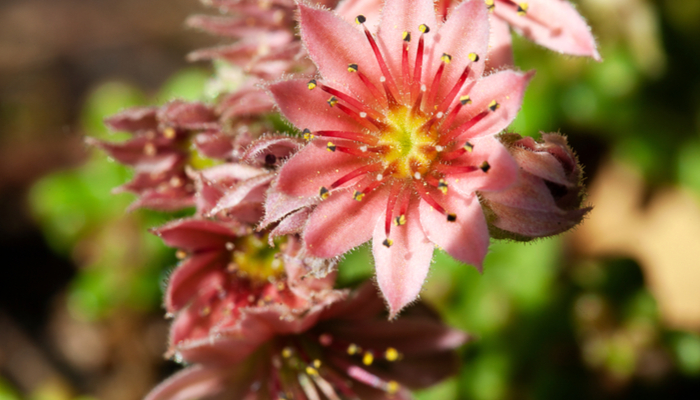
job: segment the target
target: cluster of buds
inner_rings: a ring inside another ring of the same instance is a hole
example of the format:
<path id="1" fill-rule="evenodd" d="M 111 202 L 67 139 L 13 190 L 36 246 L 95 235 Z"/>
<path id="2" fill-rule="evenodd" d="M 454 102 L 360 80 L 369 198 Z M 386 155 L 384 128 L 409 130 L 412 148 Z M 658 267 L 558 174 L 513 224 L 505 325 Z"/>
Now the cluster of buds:
<path id="1" fill-rule="evenodd" d="M 567 1 L 449 0 L 327 0 L 318 4 L 287 0 L 208 0 L 229 16 L 195 16 L 189 24 L 234 39 L 234 44 L 193 52 L 192 59 L 217 59 L 241 69 L 248 78 L 237 90 L 222 95 L 211 104 L 174 101 L 164 106 L 129 109 L 106 120 L 111 129 L 133 133 L 133 138 L 121 144 L 91 140 L 116 160 L 135 168 L 135 179 L 120 188 L 139 195 L 133 206 L 170 211 L 192 207 L 193 215 L 152 230 L 182 259 L 168 280 L 164 304 L 172 319 L 168 356 L 190 365 L 152 391 L 148 400 L 219 398 L 284 399 L 408 399 L 412 388 L 428 387 L 456 370 L 456 350 L 468 336 L 444 325 L 426 305 L 414 304 L 426 279 L 436 245 L 460 261 L 481 269 L 491 237 L 524 241 L 562 233 L 579 223 L 585 215 L 581 168 L 563 136 L 545 133 L 540 141 L 503 132 L 516 116 L 533 73 L 512 70 L 509 27 L 558 52 L 600 58 L 587 25 Z M 353 291 L 334 288 L 337 258 L 371 240 L 378 288 L 367 283 Z M 265 121 L 274 106 L 293 125 L 299 135 L 274 134 Z"/>

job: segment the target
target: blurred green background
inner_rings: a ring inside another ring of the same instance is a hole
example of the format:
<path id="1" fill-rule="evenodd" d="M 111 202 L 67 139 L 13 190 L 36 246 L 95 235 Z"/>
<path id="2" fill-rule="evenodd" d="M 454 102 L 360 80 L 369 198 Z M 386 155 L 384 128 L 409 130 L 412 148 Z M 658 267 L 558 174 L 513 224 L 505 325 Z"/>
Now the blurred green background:
<path id="1" fill-rule="evenodd" d="M 573 233 L 528 244 L 493 242 L 483 275 L 441 253 L 436 257 L 422 298 L 436 307 L 450 324 L 470 332 L 475 339 L 461 351 L 464 363 L 459 375 L 433 389 L 416 394 L 419 399 L 615 399 L 698 398 L 700 391 L 700 210 L 700 0 L 578 0 L 579 11 L 587 17 L 599 42 L 603 63 L 561 56 L 515 37 L 516 64 L 523 70 L 537 69 L 522 110 L 511 130 L 535 137 L 541 132 L 564 132 L 584 165 L 594 211 Z M 209 37 L 183 29 L 181 21 L 189 14 L 202 10 L 195 0 L 106 2 L 29 0 L 0 3 L 0 81 L 0 223 L 4 263 L 0 301 L 0 400 L 138 399 L 176 367 L 162 358 L 168 326 L 161 307 L 162 283 L 176 258 L 148 229 L 169 220 L 173 215 L 141 210 L 126 214 L 131 195 L 109 193 L 130 178 L 130 171 L 82 145 L 83 135 L 120 140 L 120 135 L 107 133 L 101 119 L 131 105 L 162 103 L 170 98 L 205 99 L 207 81 L 212 74 L 210 65 L 189 66 L 183 61 L 185 52 L 212 42 Z M 364 245 L 341 262 L 339 285 L 352 285 L 372 275 L 371 255 Z M 69 29 L 74 19 L 92 33 L 92 41 Z"/>

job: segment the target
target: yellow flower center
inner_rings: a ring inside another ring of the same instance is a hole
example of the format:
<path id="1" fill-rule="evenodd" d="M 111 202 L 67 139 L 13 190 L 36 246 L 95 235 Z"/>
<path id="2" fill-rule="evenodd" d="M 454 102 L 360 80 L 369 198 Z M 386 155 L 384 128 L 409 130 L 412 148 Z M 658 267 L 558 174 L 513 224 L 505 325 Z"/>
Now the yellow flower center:
<path id="1" fill-rule="evenodd" d="M 433 161 L 437 154 L 435 146 L 436 139 L 436 131 L 432 128 L 426 131 L 423 127 L 430 117 L 413 113 L 406 107 L 398 107 L 388 112 L 386 119 L 387 128 L 382 131 L 378 145 L 384 149 L 383 160 L 386 168 L 392 171 L 392 175 L 397 178 L 418 178 L 428 172 Z"/>
<path id="2" fill-rule="evenodd" d="M 278 238 L 274 240 L 275 247 L 269 246 L 267 242 L 267 236 L 262 237 L 258 237 L 254 235 L 248 235 L 238 239 L 233 243 L 232 256 L 232 263 L 228 267 L 240 277 L 249 279 L 253 282 L 262 284 L 275 281 L 284 276 L 285 272 L 280 250 L 286 245 L 284 238 Z"/>

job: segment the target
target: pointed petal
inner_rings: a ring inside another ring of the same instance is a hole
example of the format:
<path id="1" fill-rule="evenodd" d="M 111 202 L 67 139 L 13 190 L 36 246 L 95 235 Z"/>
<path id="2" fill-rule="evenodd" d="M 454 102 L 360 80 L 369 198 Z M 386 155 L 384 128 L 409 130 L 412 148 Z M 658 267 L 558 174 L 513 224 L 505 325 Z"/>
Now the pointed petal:
<path id="1" fill-rule="evenodd" d="M 521 106 L 527 84 L 534 75 L 534 72 L 520 73 L 509 70 L 505 70 L 492 74 L 477 81 L 473 88 L 467 87 L 461 95 L 469 95 L 473 103 L 464 106 L 452 125 L 458 127 L 480 113 L 487 110 L 492 101 L 496 101 L 500 105 L 495 111 L 491 112 L 460 136 L 460 139 L 477 137 L 497 134 L 508 126 L 515 118 Z"/>
<path id="2" fill-rule="evenodd" d="M 274 174 L 269 173 L 241 181 L 233 187 L 229 188 L 211 212 L 212 214 L 216 214 L 222 211 L 229 213 L 235 213 L 238 207 L 247 203 L 258 203 L 260 206 L 260 211 L 262 211 L 262 205 L 264 198 L 264 194 L 268 188 L 270 183 L 274 178 Z M 253 217 L 244 219 L 247 222 L 256 223 L 262 214 L 255 213 Z"/>
<path id="3" fill-rule="evenodd" d="M 448 54 L 452 56 L 452 62 L 446 66 L 441 79 L 438 94 L 436 98 L 439 104 L 456 83 L 466 66 L 470 65 L 471 72 L 469 76 L 473 79 L 479 79 L 483 74 L 489 42 L 489 21 L 487 8 L 482 1 L 467 1 L 460 4 L 450 14 L 447 20 L 434 37 L 435 42 L 433 51 L 426 61 L 429 73 L 423 75 L 423 84 L 431 85 L 434 76 L 441 62 L 440 58 L 442 54 Z M 472 63 L 469 57 L 470 52 L 479 55 L 479 60 Z"/>
<path id="4" fill-rule="evenodd" d="M 232 156 L 233 152 L 233 138 L 218 130 L 212 131 L 204 132 L 195 136 L 192 141 L 196 147 L 198 152 L 209 158 L 221 159 L 225 159 Z"/>
<path id="5" fill-rule="evenodd" d="M 294 155 L 280 170 L 274 189 L 291 196 L 306 197 L 317 197 L 322 186 L 329 186 L 338 179 L 351 172 L 367 164 L 367 160 L 350 154 L 337 151 L 332 153 L 326 149 L 328 140 L 316 139 Z M 334 144 L 342 142 L 334 140 Z"/>
<path id="6" fill-rule="evenodd" d="M 303 139 L 289 136 L 277 135 L 265 135 L 252 143 L 245 151 L 241 159 L 246 162 L 257 165 L 269 165 L 269 159 L 268 155 L 273 155 L 275 160 L 283 160 L 300 150 L 305 144 Z"/>
<path id="7" fill-rule="evenodd" d="M 301 37 L 305 44 L 307 52 L 318 68 L 319 72 L 328 85 L 338 88 L 345 88 L 359 99 L 373 99 L 372 93 L 355 74 L 348 72 L 348 65 L 352 63 L 357 64 L 368 77 L 379 77 L 381 73 L 371 48 L 362 30 L 345 21 L 340 17 L 331 12 L 299 4 Z M 374 82 L 376 86 L 380 82 Z"/>
<path id="8" fill-rule="evenodd" d="M 269 237 L 270 243 L 276 237 L 280 236 L 300 233 L 302 232 L 311 213 L 311 209 L 302 209 L 292 213 L 285 218 L 270 232 Z"/>
<path id="9" fill-rule="evenodd" d="M 360 131 L 364 128 L 337 107 L 330 107 L 327 100 L 332 96 L 320 89 L 309 90 L 307 86 L 309 80 L 287 80 L 270 85 L 269 90 L 276 102 L 282 114 L 299 130 L 308 129 L 312 131 L 325 130 Z M 348 72 L 346 64 L 344 71 Z"/>
<path id="10" fill-rule="evenodd" d="M 174 271 L 169 277 L 167 289 L 164 298 L 166 309 L 168 313 L 173 313 L 184 307 L 192 298 L 198 290 L 199 284 L 208 271 L 222 265 L 225 253 L 223 252 L 212 251 L 201 254 L 195 254 L 183 261 Z"/>
<path id="11" fill-rule="evenodd" d="M 267 193 L 264 205 L 265 215 L 258 225 L 258 229 L 263 229 L 285 217 L 291 213 L 306 207 L 312 207 L 320 201 L 319 196 L 311 197 L 307 197 L 291 196 L 283 193 L 275 189 L 274 181 Z"/>
<path id="12" fill-rule="evenodd" d="M 421 226 L 418 206 L 419 200 L 413 200 L 407 212 L 405 225 L 392 227 L 390 238 L 394 242 L 390 247 L 386 247 L 383 243 L 386 238 L 385 227 L 385 212 L 377 222 L 374 229 L 372 245 L 378 283 L 383 295 L 387 301 L 390 309 L 390 319 L 394 318 L 404 307 L 415 300 L 418 296 L 429 271 L 434 247 L 425 234 Z"/>
<path id="13" fill-rule="evenodd" d="M 157 107 L 133 107 L 122 111 L 105 119 L 104 122 L 110 129 L 117 131 L 121 131 L 136 132 L 146 130 L 155 130 L 158 126 L 158 122 L 156 116 L 158 109 Z"/>
<path id="14" fill-rule="evenodd" d="M 312 214 L 310 218 L 304 233 L 304 240 L 309 253 L 315 256 L 323 258 L 329 258 L 337 256 L 369 240 L 372 236 L 375 221 L 381 216 L 386 204 L 388 194 L 386 189 L 380 188 L 366 195 L 362 201 L 354 201 L 351 189 L 343 189 L 332 192 L 330 196 L 319 204 Z"/>
<path id="15" fill-rule="evenodd" d="M 437 211 L 425 202 L 421 201 L 420 208 L 420 221 L 429 239 L 438 246 L 442 248 L 453 257 L 458 260 L 474 266 L 481 272 L 483 261 L 488 249 L 489 241 L 489 234 L 485 218 L 476 195 L 463 196 L 456 192 L 452 191 L 439 200 L 442 206 L 449 212 L 454 213 L 457 217 L 456 221 L 452 222 L 447 221 L 445 215 Z"/>
<path id="16" fill-rule="evenodd" d="M 160 108 L 158 115 L 160 122 L 166 126 L 171 126 L 183 129 L 190 129 L 195 130 L 200 129 L 213 128 L 217 128 L 217 117 L 211 108 L 202 103 L 196 102 L 187 102 L 179 100 L 175 100 Z"/>
<path id="17" fill-rule="evenodd" d="M 429 0 L 414 0 L 410 1 L 396 0 L 387 0 L 384 5 L 381 18 L 383 23 L 379 27 L 377 34 L 378 41 L 393 77 L 400 77 L 402 73 L 403 32 L 410 32 L 414 39 L 409 53 L 415 57 L 417 39 L 420 35 L 419 26 L 425 23 L 431 30 L 426 37 L 429 44 L 438 28 L 433 1 Z"/>
<path id="18" fill-rule="evenodd" d="M 172 376 L 157 386 L 146 396 L 145 400 L 190 400 L 200 398 L 210 398 L 224 391 L 229 384 L 226 381 L 226 376 L 231 372 L 224 369 L 215 368 L 198 365 L 183 370 Z"/>
<path id="19" fill-rule="evenodd" d="M 488 56 L 486 62 L 486 71 L 497 71 L 514 65 L 511 34 L 509 24 L 502 19 L 497 17 L 493 13 L 489 13 L 489 19 L 491 30 L 490 34 Z"/>
<path id="20" fill-rule="evenodd" d="M 469 196 L 476 191 L 497 191 L 506 189 L 515 183 L 518 177 L 519 166 L 505 147 L 494 137 L 484 137 L 469 141 L 473 146 L 472 152 L 464 155 L 456 160 L 464 165 L 480 166 L 484 161 L 488 162 L 489 168 L 486 173 L 480 170 L 462 174 L 449 175 L 446 180 L 450 189 L 454 188 L 458 192 L 464 196 Z"/>
<path id="21" fill-rule="evenodd" d="M 501 4 L 496 5 L 494 13 L 508 22 L 517 31 L 534 42 L 558 52 L 567 54 L 591 57 L 598 61 L 602 61 L 597 49 L 596 43 L 586 22 L 569 1 L 563 0 L 527 0 L 528 7 L 526 15 L 519 15 L 515 7 Z"/>
<path id="22" fill-rule="evenodd" d="M 222 248 L 234 237 L 234 232 L 229 228 L 222 224 L 206 220 L 200 220 L 191 218 L 171 222 L 159 228 L 154 229 L 153 232 L 160 237 L 168 246 L 181 249 L 192 252 Z"/>

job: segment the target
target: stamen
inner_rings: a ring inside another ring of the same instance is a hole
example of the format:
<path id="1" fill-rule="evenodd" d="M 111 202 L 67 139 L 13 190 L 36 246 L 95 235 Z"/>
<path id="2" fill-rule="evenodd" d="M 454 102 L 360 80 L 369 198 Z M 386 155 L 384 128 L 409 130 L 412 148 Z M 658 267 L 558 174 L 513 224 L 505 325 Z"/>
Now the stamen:
<path id="1" fill-rule="evenodd" d="M 363 199 L 365 195 L 363 192 L 355 190 L 355 191 L 353 195 L 353 199 L 359 202 L 361 202 Z"/>
<path id="2" fill-rule="evenodd" d="M 374 355 L 371 351 L 367 351 L 363 356 L 362 361 L 364 365 L 368 366 L 372 365 L 372 364 L 374 360 Z"/>
<path id="3" fill-rule="evenodd" d="M 384 97 L 377 87 L 367 78 L 368 77 L 358 70 L 357 75 L 358 73 L 358 76 L 365 85 L 370 91 L 374 97 L 375 98 L 379 100 L 380 99 L 384 98 Z"/>
<path id="4" fill-rule="evenodd" d="M 396 203 L 398 199 L 399 194 L 401 193 L 402 187 L 400 184 L 394 184 L 391 189 L 389 194 L 385 216 L 385 232 L 387 237 L 389 237 L 391 229 L 391 223 L 393 214 L 393 210 Z"/>
<path id="5" fill-rule="evenodd" d="M 303 138 L 308 141 L 312 140 L 315 136 L 313 135 L 309 129 L 304 129 L 302 133 L 303 134 Z"/>
<path id="6" fill-rule="evenodd" d="M 317 81 L 312 79 L 307 84 L 307 88 L 310 90 L 312 90 L 316 88 L 317 86 Z"/>
<path id="7" fill-rule="evenodd" d="M 468 173 L 476 171 L 481 168 L 471 165 L 453 165 L 437 164 L 435 168 L 437 172 L 449 175 Z"/>
<path id="8" fill-rule="evenodd" d="M 452 89 L 445 98 L 438 109 L 438 111 L 444 112 L 450 105 L 461 89 L 464 83 L 469 75 L 471 71 L 470 65 L 467 65 L 456 83 Z"/>
<path id="9" fill-rule="evenodd" d="M 454 120 L 463 106 L 472 102 L 469 96 L 465 95 L 460 97 L 459 101 L 448 113 L 447 117 L 441 124 L 442 130 L 447 130 L 452 124 Z"/>
<path id="10" fill-rule="evenodd" d="M 443 0 L 440 5 L 440 8 L 437 13 L 440 20 L 444 22 L 447 18 L 447 14 L 450 6 L 451 6 L 451 0 Z"/>
<path id="11" fill-rule="evenodd" d="M 391 362 L 396 361 L 400 358 L 401 354 L 395 349 L 391 347 L 388 347 L 385 352 L 385 359 Z"/>
<path id="12" fill-rule="evenodd" d="M 313 134 L 309 131 L 308 133 L 312 138 L 316 136 L 325 137 L 331 137 L 351 140 L 363 143 L 369 145 L 373 145 L 377 144 L 378 140 L 375 136 L 370 135 L 356 132 L 346 131 L 328 131 L 324 130 L 322 131 L 318 131 Z M 307 130 L 304 130 L 305 136 L 306 139 Z"/>
<path id="13" fill-rule="evenodd" d="M 445 214 L 448 222 L 452 222 L 456 221 L 456 214 L 448 213 L 436 200 L 431 197 L 429 193 L 424 190 L 416 180 L 415 183 L 416 190 L 421 198 L 423 200 L 427 203 L 433 208 L 440 213 Z"/>
<path id="14" fill-rule="evenodd" d="M 484 118 L 490 113 L 490 109 L 480 113 L 447 134 L 440 140 L 440 145 L 445 145 L 463 134 Z"/>
<path id="15" fill-rule="evenodd" d="M 326 147 L 328 151 L 333 152 L 337 151 L 336 150 L 336 145 L 333 143 L 332 142 L 328 142 Z"/>
<path id="16" fill-rule="evenodd" d="M 427 104 L 434 104 L 442 74 L 445 68 L 445 65 L 450 63 L 452 59 L 451 55 L 445 54 L 441 58 L 441 63 L 433 79 L 431 87 L 429 99 Z"/>
<path id="17" fill-rule="evenodd" d="M 371 46 L 376 59 L 384 77 L 388 80 L 388 88 L 385 83 L 385 89 L 390 105 L 397 104 L 392 92 L 397 90 L 397 86 L 393 80 L 392 76 L 378 46 L 371 33 L 364 24 L 366 18 L 360 15 L 356 18 L 356 22 L 362 25 L 364 30 L 365 35 Z"/>
<path id="18" fill-rule="evenodd" d="M 323 200 L 327 199 L 329 196 L 329 191 L 326 187 L 322 186 L 319 191 L 319 197 Z"/>
<path id="19" fill-rule="evenodd" d="M 440 180 L 437 187 L 443 194 L 447 194 L 448 190 L 448 186 L 444 179 L 440 179 Z"/>
<path id="20" fill-rule="evenodd" d="M 421 84 L 424 52 L 425 42 L 424 35 L 429 32 L 429 28 L 425 24 L 419 25 L 419 29 L 422 33 L 419 38 L 418 46 L 416 55 L 411 92 L 413 96 L 422 96 L 422 90 L 420 94 L 417 92 Z"/>
<path id="21" fill-rule="evenodd" d="M 366 128 L 370 130 L 382 129 L 386 126 L 375 119 L 367 117 L 363 118 L 358 112 L 357 112 L 344 105 L 343 103 L 338 103 L 336 100 L 333 104 L 339 108 L 342 111 L 354 119 L 360 124 Z"/>
<path id="22" fill-rule="evenodd" d="M 465 145 L 460 148 L 448 153 L 443 155 L 442 157 L 442 161 L 449 161 L 457 158 L 467 153 L 471 153 L 472 152 L 474 147 L 470 142 L 466 142 Z"/>
<path id="23" fill-rule="evenodd" d="M 403 87 L 405 91 L 410 81 L 409 61 L 408 57 L 409 45 L 411 38 L 410 32 L 403 32 L 402 55 L 402 65 L 403 83 Z"/>
<path id="24" fill-rule="evenodd" d="M 372 164 L 361 167 L 345 175 L 331 184 L 330 189 L 334 189 L 353 179 L 367 174 L 368 173 L 375 172 L 381 169 L 382 165 L 379 163 L 375 163 L 377 164 Z"/>
<path id="25" fill-rule="evenodd" d="M 490 169 L 491 168 L 489 163 L 486 161 L 485 161 L 478 167 L 485 173 L 487 173 Z"/>
<path id="26" fill-rule="evenodd" d="M 338 102 L 338 100 L 336 96 L 332 96 L 331 98 L 327 100 L 327 104 L 328 103 L 330 107 L 334 107 Z"/>
<path id="27" fill-rule="evenodd" d="M 332 95 L 338 99 L 340 99 L 352 106 L 370 115 L 375 119 L 382 118 L 382 114 L 379 113 L 368 107 L 362 103 L 351 96 L 341 91 L 328 86 L 322 83 L 318 84 L 321 89 Z M 350 64 L 355 66 L 355 72 L 357 72 L 358 68 L 357 64 Z"/>
<path id="28" fill-rule="evenodd" d="M 352 63 L 348 65 L 348 71 L 352 73 L 357 72 L 358 70 L 358 65 Z"/>
<path id="29" fill-rule="evenodd" d="M 390 248 L 393 244 L 393 240 L 386 238 L 382 243 L 385 247 Z"/>
<path id="30" fill-rule="evenodd" d="M 489 12 L 493 12 L 493 11 L 495 7 L 494 0 L 485 0 L 485 3 Z"/>

